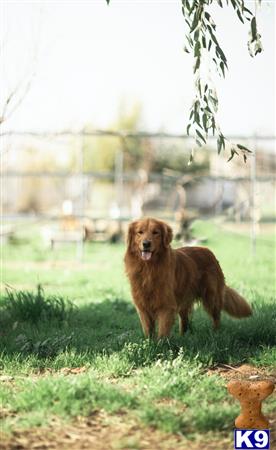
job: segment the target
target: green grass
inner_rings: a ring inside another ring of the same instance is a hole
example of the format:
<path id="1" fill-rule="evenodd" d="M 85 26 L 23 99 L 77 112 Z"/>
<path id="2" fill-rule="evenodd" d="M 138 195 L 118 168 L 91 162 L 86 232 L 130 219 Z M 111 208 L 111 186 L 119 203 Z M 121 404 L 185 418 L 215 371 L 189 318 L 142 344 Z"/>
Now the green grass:
<path id="1" fill-rule="evenodd" d="M 254 313 L 251 318 L 236 321 L 223 313 L 221 330 L 214 333 L 209 319 L 201 307 L 196 308 L 190 329 L 184 337 L 178 337 L 176 325 L 172 337 L 161 342 L 149 341 L 143 338 L 135 309 L 132 304 L 129 287 L 123 269 L 124 245 L 86 244 L 83 265 L 74 261 L 74 247 L 68 246 L 51 252 L 45 248 L 34 229 L 31 244 L 24 231 L 17 241 L 2 248 L 3 269 L 2 278 L 3 286 L 0 305 L 1 340 L 0 345 L 0 365 L 1 375 L 13 376 L 13 380 L 0 385 L 1 402 L 7 414 L 2 426 L 7 430 L 44 424 L 54 415 L 66 420 L 79 415 L 89 415 L 100 407 L 110 413 L 124 411 L 143 423 L 170 432 L 179 432 L 191 436 L 214 433 L 218 436 L 227 436 L 231 431 L 238 406 L 226 391 L 226 381 L 217 375 L 207 375 L 208 369 L 222 363 L 233 365 L 245 362 L 266 368 L 268 374 L 276 365 L 276 319 L 274 274 L 275 264 L 272 235 L 257 241 L 257 252 L 254 258 L 250 253 L 250 243 L 247 237 L 227 233 L 209 223 L 198 222 L 195 226 L 195 234 L 209 238 L 207 244 L 216 254 L 224 270 L 228 284 L 239 290 L 253 305 Z M 76 368 L 85 366 L 86 373 L 64 376 L 61 369 L 65 367 Z M 276 409 L 276 399 L 271 397 L 266 403 L 266 411 L 271 412 Z M 4 283 L 10 286 L 6 291 Z"/>

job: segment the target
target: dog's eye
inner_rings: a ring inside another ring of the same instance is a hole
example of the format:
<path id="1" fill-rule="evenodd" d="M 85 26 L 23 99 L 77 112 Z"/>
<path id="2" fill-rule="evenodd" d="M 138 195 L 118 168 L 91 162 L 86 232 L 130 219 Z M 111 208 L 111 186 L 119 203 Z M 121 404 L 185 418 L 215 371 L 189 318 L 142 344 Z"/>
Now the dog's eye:
<path id="1" fill-rule="evenodd" d="M 141 235 L 143 234 L 143 230 L 142 232 L 141 230 L 137 232 L 140 236 Z"/>
<path id="2" fill-rule="evenodd" d="M 155 230 L 153 231 L 153 235 L 158 235 L 159 233 L 159 231 Z"/>

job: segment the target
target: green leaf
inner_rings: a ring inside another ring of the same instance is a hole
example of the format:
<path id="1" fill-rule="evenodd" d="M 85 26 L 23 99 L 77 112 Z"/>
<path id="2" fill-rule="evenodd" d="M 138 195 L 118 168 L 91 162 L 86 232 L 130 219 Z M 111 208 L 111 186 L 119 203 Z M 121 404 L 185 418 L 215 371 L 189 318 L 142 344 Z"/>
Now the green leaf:
<path id="1" fill-rule="evenodd" d="M 228 159 L 227 162 L 229 162 L 233 159 L 234 155 L 234 154 L 231 150 L 231 155 Z"/>
<path id="2" fill-rule="evenodd" d="M 211 104 L 213 107 L 214 112 L 217 112 L 218 106 L 218 100 L 212 96 L 210 95 L 209 94 L 209 99 L 211 103 Z M 208 103 L 208 106 L 210 106 L 210 103 Z"/>
<path id="3" fill-rule="evenodd" d="M 199 69 L 200 65 L 200 57 L 197 57 L 196 63 L 194 67 L 194 73 Z"/>
<path id="4" fill-rule="evenodd" d="M 188 0 L 182 0 L 182 10 L 186 11 L 184 10 L 187 9 L 189 13 L 191 9 L 191 8 Z M 185 15 L 184 12 L 183 14 Z"/>
<path id="5" fill-rule="evenodd" d="M 201 124 L 200 120 L 200 116 L 198 112 L 196 111 L 195 110 L 194 123 L 195 121 L 197 125 L 203 130 L 203 126 Z"/>
<path id="6" fill-rule="evenodd" d="M 237 147 L 241 150 L 247 151 L 247 152 L 251 153 L 253 152 L 244 146 L 240 144 L 237 144 Z"/>
<path id="7" fill-rule="evenodd" d="M 110 2 L 110 0 L 106 0 L 107 4 L 108 6 Z"/>
<path id="8" fill-rule="evenodd" d="M 197 14 L 195 14 L 194 17 L 190 30 L 190 34 L 191 33 L 197 28 L 199 22 Z"/>
<path id="9" fill-rule="evenodd" d="M 244 23 L 244 22 L 243 18 L 239 9 L 237 9 L 237 14 L 241 22 Z"/>
<path id="10" fill-rule="evenodd" d="M 197 139 L 196 140 L 197 145 L 201 147 L 203 145 L 202 142 Z"/>
<path id="11" fill-rule="evenodd" d="M 231 155 L 227 161 L 228 162 L 232 160 L 236 153 L 237 156 L 238 154 L 238 153 L 233 147 L 231 150 Z"/>
<path id="12" fill-rule="evenodd" d="M 226 57 L 224 53 L 220 47 L 221 46 L 217 46 L 216 49 L 216 53 L 220 56 L 224 63 L 227 68 L 227 61 Z"/>
<path id="13" fill-rule="evenodd" d="M 187 24 L 190 29 L 191 24 L 189 19 L 185 17 L 185 21 Z"/>
<path id="14" fill-rule="evenodd" d="M 211 26 L 214 30 L 216 29 L 216 25 L 213 20 L 211 16 L 208 12 L 205 12 L 205 17 L 208 21 Z"/>
<path id="15" fill-rule="evenodd" d="M 201 47 L 200 45 L 200 41 L 197 41 L 195 47 L 194 52 L 194 56 L 196 57 L 200 57 L 200 51 Z"/>
<path id="16" fill-rule="evenodd" d="M 218 63 L 216 59 L 214 58 L 212 58 L 213 62 L 217 65 L 218 65 Z"/>
<path id="17" fill-rule="evenodd" d="M 220 136 L 217 138 L 217 146 L 218 154 L 220 154 L 222 147 L 222 142 Z"/>
<path id="18" fill-rule="evenodd" d="M 223 62 L 221 62 L 220 65 L 221 70 L 223 75 L 224 78 L 225 76 L 225 69 L 224 68 L 225 66 Z"/>
<path id="19" fill-rule="evenodd" d="M 212 116 L 212 126 L 213 136 L 214 136 L 216 128 L 216 125 L 214 116 Z"/>
<path id="20" fill-rule="evenodd" d="M 202 93 L 201 84 L 199 80 L 198 85 L 198 89 L 200 96 L 201 97 L 202 97 Z"/>
<path id="21" fill-rule="evenodd" d="M 254 14 L 249 10 L 249 9 L 244 6 L 243 7 L 243 11 L 247 13 L 251 16 Z M 248 20 L 250 20 L 249 18 Z"/>
<path id="22" fill-rule="evenodd" d="M 212 39 L 217 46 L 219 46 L 218 42 L 214 34 L 210 25 L 207 25 L 207 27 L 211 36 Z"/>
<path id="23" fill-rule="evenodd" d="M 223 135 L 221 133 L 220 135 L 221 143 L 223 150 L 225 150 L 225 139 Z"/>
<path id="24" fill-rule="evenodd" d="M 210 108 L 208 103 L 205 109 L 212 115 L 214 114 L 212 110 Z"/>
<path id="25" fill-rule="evenodd" d="M 208 117 L 206 113 L 204 113 L 202 119 L 204 128 L 207 134 L 208 130 L 208 126 L 207 125 L 208 121 Z"/>
<path id="26" fill-rule="evenodd" d="M 251 21 L 251 27 L 252 37 L 253 41 L 257 40 L 257 30 L 256 17 L 253 17 Z"/>
<path id="27" fill-rule="evenodd" d="M 191 48 L 193 48 L 194 44 L 194 43 L 190 36 L 186 35 L 186 38 Z"/>
<path id="28" fill-rule="evenodd" d="M 189 134 L 189 132 L 191 125 L 190 123 L 187 127 L 186 132 L 188 136 Z"/>
<path id="29" fill-rule="evenodd" d="M 196 130 L 196 132 L 200 139 L 206 144 L 206 140 L 199 130 Z"/>
<path id="30" fill-rule="evenodd" d="M 188 165 L 189 165 L 193 162 L 194 158 L 193 153 L 191 153 L 189 158 Z"/>
<path id="31" fill-rule="evenodd" d="M 194 119 L 196 123 L 200 126 L 201 126 L 200 123 L 200 117 L 198 112 L 196 110 L 195 113 Z"/>
<path id="32" fill-rule="evenodd" d="M 214 105 L 215 106 L 219 105 L 218 104 L 218 99 L 211 95 L 209 95 L 209 97 Z"/>

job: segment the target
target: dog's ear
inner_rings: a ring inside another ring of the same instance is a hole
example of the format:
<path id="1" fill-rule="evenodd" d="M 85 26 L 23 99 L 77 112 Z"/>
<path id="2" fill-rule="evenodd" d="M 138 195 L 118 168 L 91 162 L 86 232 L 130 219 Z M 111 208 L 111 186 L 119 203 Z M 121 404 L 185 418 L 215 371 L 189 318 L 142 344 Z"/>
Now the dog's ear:
<path id="1" fill-rule="evenodd" d="M 135 227 L 137 223 L 138 222 L 133 222 L 128 225 L 127 243 L 127 251 L 129 252 L 133 252 L 134 250 L 133 245 L 134 247 L 134 239 Z"/>
<path id="2" fill-rule="evenodd" d="M 162 228 L 162 232 L 163 244 L 165 248 L 169 247 L 170 244 L 172 240 L 173 236 L 173 232 L 171 227 L 165 223 L 163 223 Z"/>

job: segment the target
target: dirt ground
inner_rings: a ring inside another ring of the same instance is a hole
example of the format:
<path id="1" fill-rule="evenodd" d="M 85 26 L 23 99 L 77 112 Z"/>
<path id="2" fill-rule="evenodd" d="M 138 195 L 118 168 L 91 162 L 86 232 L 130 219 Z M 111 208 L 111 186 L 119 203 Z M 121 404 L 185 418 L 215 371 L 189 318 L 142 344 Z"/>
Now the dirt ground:
<path id="1" fill-rule="evenodd" d="M 123 415 L 110 416 L 101 411 L 88 418 L 79 418 L 69 425 L 64 426 L 56 423 L 46 428 L 35 428 L 23 431 L 15 431 L 11 437 L 3 436 L 0 443 L 1 450 L 70 450 L 81 450 L 85 449 L 96 450 L 113 450 L 122 449 L 153 450 L 220 450 L 232 450 L 233 446 L 231 442 L 227 439 L 207 443 L 202 441 L 191 441 L 182 436 L 163 433 L 149 427 L 145 428 L 140 426 L 133 420 Z"/>
<path id="2" fill-rule="evenodd" d="M 202 437 L 198 440 L 192 441 L 182 435 L 163 433 L 151 427 L 145 427 L 138 423 L 136 419 L 125 413 L 110 415 L 101 410 L 89 417 L 77 417 L 72 423 L 64 425 L 56 418 L 48 427 L 36 427 L 25 430 L 14 430 L 12 435 L 0 435 L 0 450 L 82 450 L 86 449 L 93 450 L 117 450 L 121 449 L 148 450 L 233 450 L 233 442 L 228 437 L 218 441 L 212 440 L 211 435 Z M 223 377 L 227 382 L 233 379 L 241 379 L 254 380 L 269 379 L 276 384 L 276 371 L 268 373 L 262 369 L 246 364 L 236 367 L 223 364 L 208 371 L 207 375 L 217 374 Z M 271 425 L 271 435 L 270 450 L 276 450 L 276 415 L 270 414 L 269 418 Z M 77 375 L 83 370 L 73 372 Z"/>

